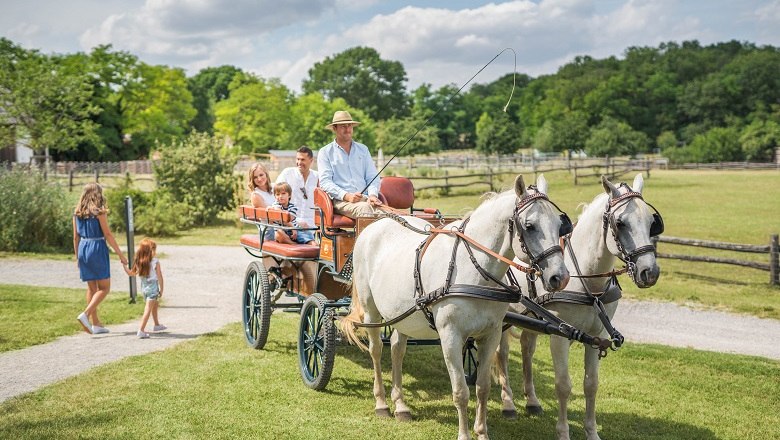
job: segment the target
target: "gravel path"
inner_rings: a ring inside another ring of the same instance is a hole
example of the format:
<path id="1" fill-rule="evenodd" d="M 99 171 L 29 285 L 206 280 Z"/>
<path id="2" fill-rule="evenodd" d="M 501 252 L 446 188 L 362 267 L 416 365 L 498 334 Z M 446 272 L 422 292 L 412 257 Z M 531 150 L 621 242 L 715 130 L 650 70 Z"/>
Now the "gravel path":
<path id="1" fill-rule="evenodd" d="M 104 335 L 89 335 L 85 333 L 62 337 L 50 343 L 0 354 L 0 402 L 124 357 L 162 350 L 178 343 L 218 329 L 231 322 L 239 321 L 242 285 L 245 268 L 252 259 L 241 247 L 193 246 L 161 246 L 157 249 L 163 254 L 160 259 L 165 279 L 166 300 L 160 311 L 160 319 L 170 330 L 146 340 L 136 338 L 137 322 L 110 326 L 111 333 Z M 645 342 L 707 350 L 760 356 L 780 360 L 780 344 L 775 343 L 780 331 L 780 321 L 712 311 L 700 311 L 667 303 L 627 300 L 623 299 L 613 322 L 630 343 Z M 42 286 L 84 288 L 73 261 L 0 259 L 0 284 L 24 284 Z M 112 294 L 128 295 L 129 283 L 117 260 L 112 259 Z M 73 310 L 74 323 L 79 310 Z"/>

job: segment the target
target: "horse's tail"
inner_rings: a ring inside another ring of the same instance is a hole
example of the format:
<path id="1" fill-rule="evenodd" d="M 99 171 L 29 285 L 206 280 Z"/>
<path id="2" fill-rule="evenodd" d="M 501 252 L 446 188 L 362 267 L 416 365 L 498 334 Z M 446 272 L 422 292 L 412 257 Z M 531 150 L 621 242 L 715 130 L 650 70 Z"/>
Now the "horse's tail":
<path id="1" fill-rule="evenodd" d="M 358 293 L 356 285 L 353 278 L 350 309 L 350 313 L 342 318 L 340 322 L 341 331 L 347 341 L 364 351 L 368 351 L 368 347 L 363 341 L 358 334 L 359 329 L 356 324 L 362 323 L 365 314 L 358 298 Z"/>

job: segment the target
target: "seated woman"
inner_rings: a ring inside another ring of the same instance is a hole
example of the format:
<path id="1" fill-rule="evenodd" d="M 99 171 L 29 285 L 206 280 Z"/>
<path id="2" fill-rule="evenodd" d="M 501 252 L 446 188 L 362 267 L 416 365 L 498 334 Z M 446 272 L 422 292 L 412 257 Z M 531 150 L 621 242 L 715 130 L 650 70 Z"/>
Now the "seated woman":
<path id="1" fill-rule="evenodd" d="M 253 165 L 249 170 L 248 175 L 248 183 L 247 187 L 250 192 L 250 199 L 253 206 L 257 208 L 268 207 L 275 203 L 275 198 L 272 190 L 272 186 L 265 166 L 258 162 Z"/>

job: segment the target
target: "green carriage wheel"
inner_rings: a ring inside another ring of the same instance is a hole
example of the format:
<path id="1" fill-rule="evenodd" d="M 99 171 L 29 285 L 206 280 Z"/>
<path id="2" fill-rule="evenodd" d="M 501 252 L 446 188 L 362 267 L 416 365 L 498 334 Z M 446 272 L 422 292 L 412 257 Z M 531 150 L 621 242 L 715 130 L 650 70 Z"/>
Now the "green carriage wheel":
<path id="1" fill-rule="evenodd" d="M 271 304 L 271 290 L 267 271 L 261 262 L 255 261 L 248 266 L 245 276 L 242 306 L 242 313 L 245 336 L 248 345 L 256 349 L 262 349 L 266 343 L 270 326 L 270 319 L 272 311 Z"/>
<path id="2" fill-rule="evenodd" d="M 300 372 L 304 383 L 307 387 L 317 390 L 322 390 L 327 386 L 333 369 L 335 358 L 335 334 L 334 309 L 324 307 L 328 300 L 325 296 L 319 293 L 315 293 L 307 298 L 302 305 L 298 346 Z"/>

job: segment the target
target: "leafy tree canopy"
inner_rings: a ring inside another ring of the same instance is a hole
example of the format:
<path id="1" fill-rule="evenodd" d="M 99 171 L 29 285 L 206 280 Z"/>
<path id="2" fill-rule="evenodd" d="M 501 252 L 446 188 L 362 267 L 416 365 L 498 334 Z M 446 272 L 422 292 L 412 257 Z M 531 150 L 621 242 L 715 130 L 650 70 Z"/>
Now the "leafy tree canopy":
<path id="1" fill-rule="evenodd" d="M 302 82 L 302 89 L 305 94 L 319 92 L 327 99 L 343 98 L 350 106 L 363 110 L 375 121 L 408 115 L 409 111 L 405 87 L 407 79 L 405 70 L 401 62 L 383 60 L 375 49 L 367 47 L 353 47 L 315 64 L 308 72 L 309 77 Z"/>

